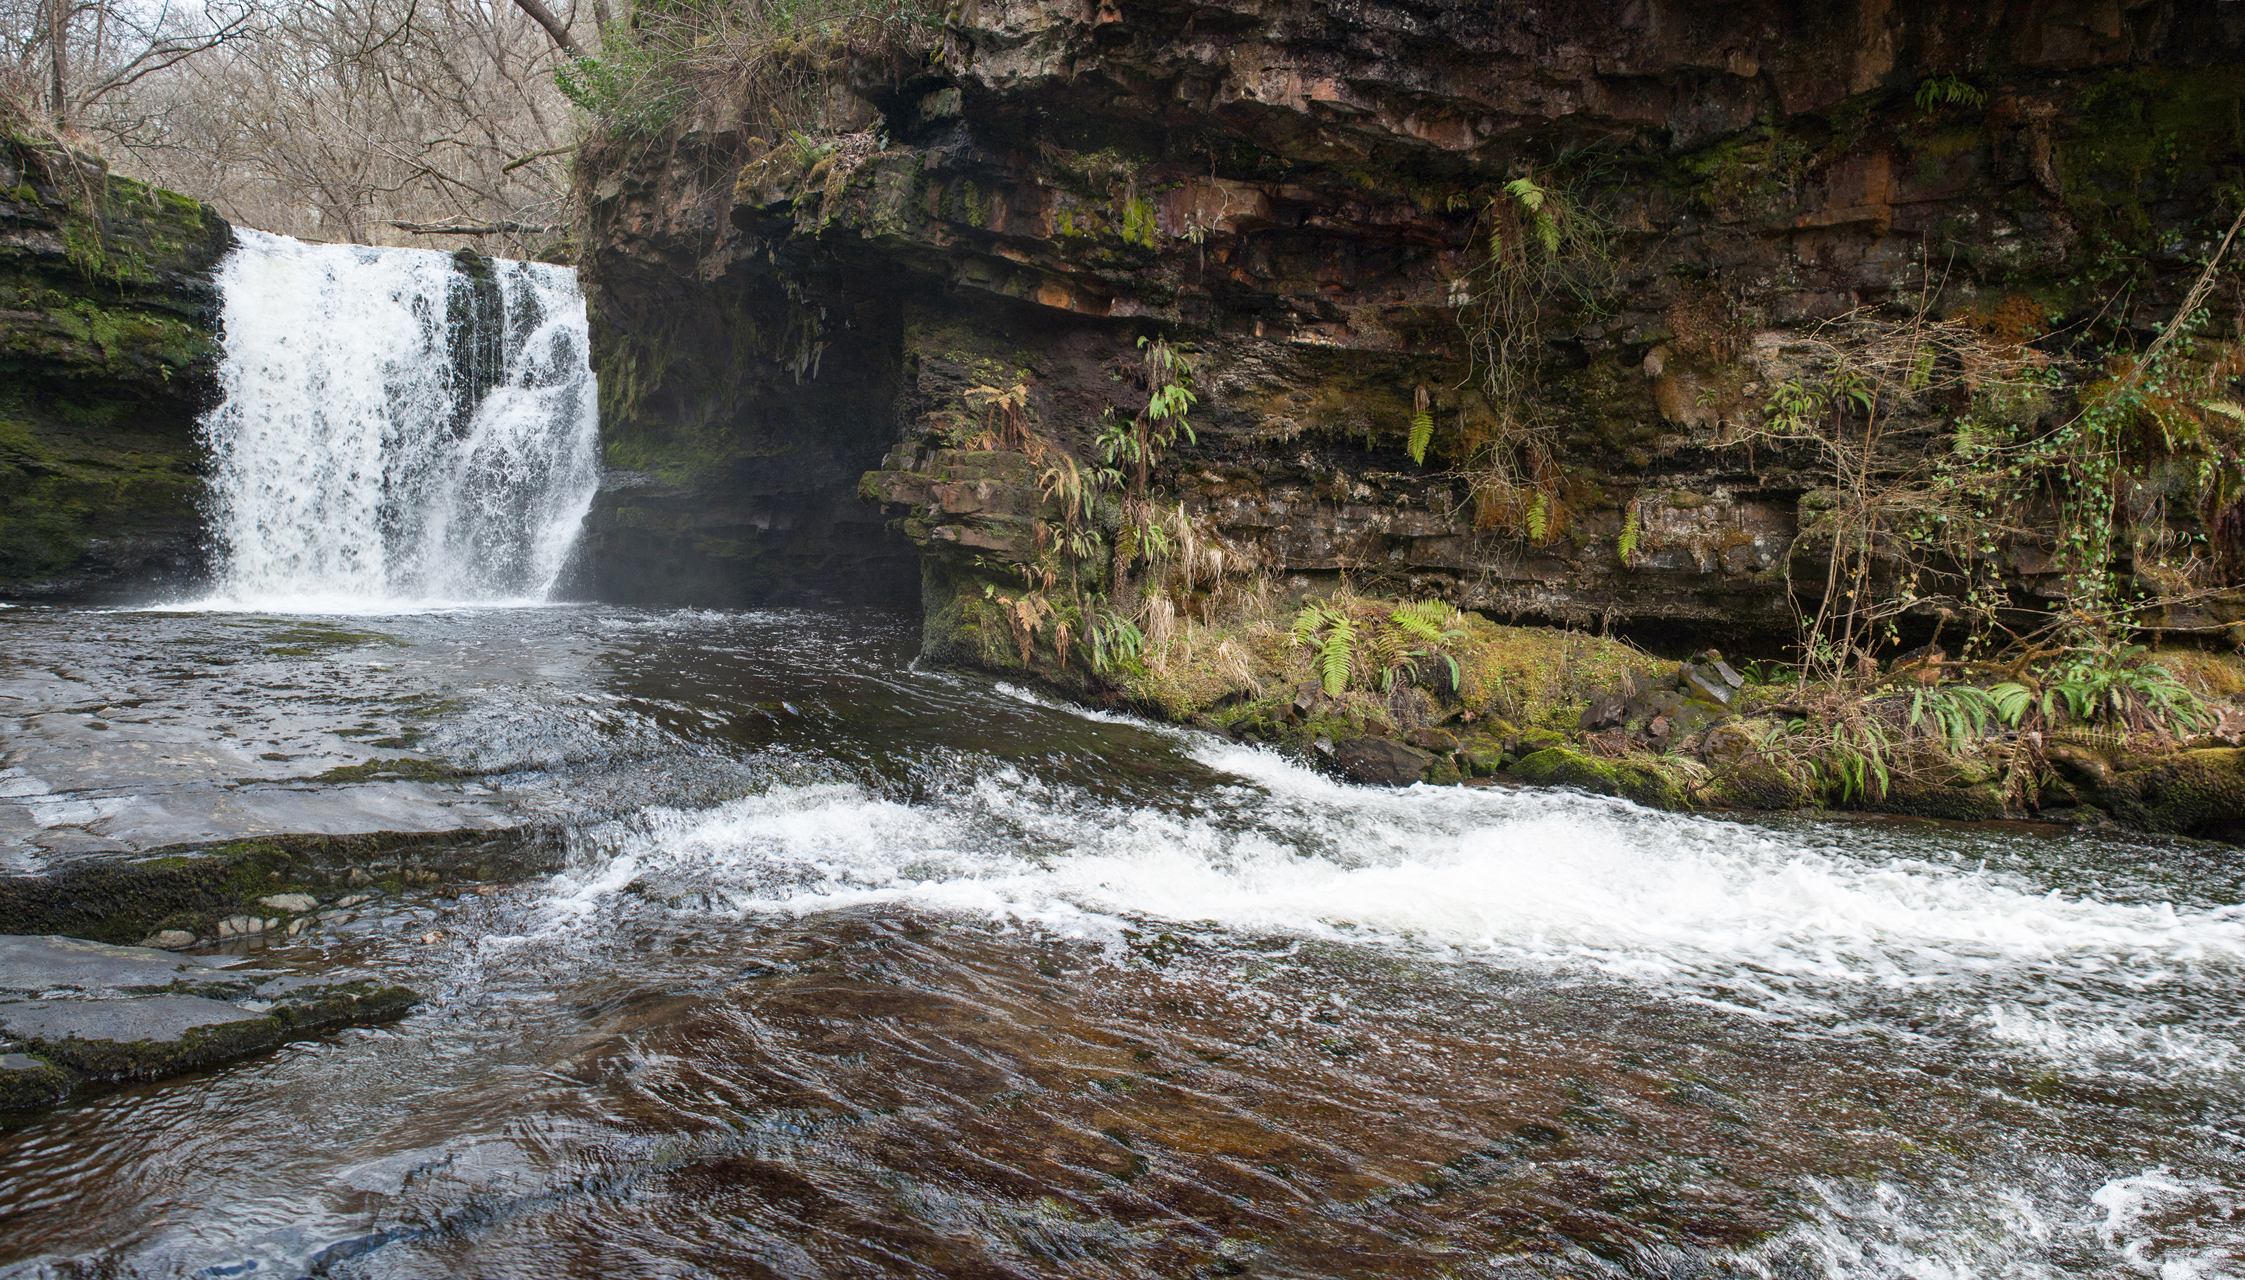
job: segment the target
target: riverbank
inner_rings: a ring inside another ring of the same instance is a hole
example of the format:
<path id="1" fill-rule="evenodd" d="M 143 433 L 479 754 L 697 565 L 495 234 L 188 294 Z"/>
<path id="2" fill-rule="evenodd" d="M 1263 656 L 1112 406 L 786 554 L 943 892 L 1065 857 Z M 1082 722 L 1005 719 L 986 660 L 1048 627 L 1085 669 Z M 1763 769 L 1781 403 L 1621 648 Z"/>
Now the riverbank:
<path id="1" fill-rule="evenodd" d="M 1988 698 L 2004 680 L 1942 681 L 1921 652 L 1842 682 L 1806 683 L 1792 665 L 1729 659 L 1713 649 L 1667 660 L 1618 638 L 1550 627 L 1504 625 L 1433 602 L 1341 594 L 1286 605 L 1264 591 L 1218 602 L 1223 621 L 1175 619 L 1142 634 L 1140 651 L 1097 671 L 1085 645 L 1066 663 L 1043 640 L 1019 647 L 1004 595 L 969 602 L 948 624 L 971 642 L 951 649 L 952 660 L 1043 683 L 1064 696 L 1276 747 L 1349 781 L 1378 785 L 1515 783 L 1570 786 L 1672 811 L 1848 811 L 1979 822 L 2031 819 L 2233 843 L 2245 842 L 2245 659 L 2185 647 L 2117 654 L 2122 690 L 2172 687 L 2179 704 L 2169 715 L 2120 695 L 2076 710 L 2064 673 L 2020 674 L 2028 704 L 2009 717 Z"/>

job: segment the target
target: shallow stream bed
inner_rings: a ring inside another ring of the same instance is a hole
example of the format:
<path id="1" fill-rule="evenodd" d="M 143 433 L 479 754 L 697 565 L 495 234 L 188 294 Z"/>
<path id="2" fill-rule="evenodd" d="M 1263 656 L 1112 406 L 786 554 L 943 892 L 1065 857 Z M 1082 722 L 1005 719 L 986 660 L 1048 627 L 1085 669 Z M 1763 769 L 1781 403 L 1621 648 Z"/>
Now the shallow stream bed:
<path id="1" fill-rule="evenodd" d="M 1000 683 L 913 668 L 914 625 L 866 613 L 660 613 L 563 606 L 353 618 L 0 609 L 0 850 L 16 873 L 232 833 L 554 825 L 567 830 L 565 870 L 514 884 L 419 886 L 303 936 L 235 944 L 289 964 L 366 967 L 427 997 L 409 1017 L 9 1120 L 0 1132 L 0 1275 L 1340 1276 L 2209 1277 L 2245 1274 L 2245 892 L 2229 855 L 2024 831 L 1654 813 L 1602 798 L 1521 789 L 1357 789 L 1222 739 L 1066 709 Z"/>

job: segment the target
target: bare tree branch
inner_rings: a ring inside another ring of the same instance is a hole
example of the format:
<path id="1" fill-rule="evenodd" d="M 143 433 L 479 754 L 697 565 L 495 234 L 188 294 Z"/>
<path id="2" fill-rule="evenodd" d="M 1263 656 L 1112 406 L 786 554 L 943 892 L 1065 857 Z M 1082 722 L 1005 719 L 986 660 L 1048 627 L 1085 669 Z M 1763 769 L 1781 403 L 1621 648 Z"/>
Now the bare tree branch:
<path id="1" fill-rule="evenodd" d="M 583 59 L 587 56 L 570 36 L 566 27 L 541 0 L 515 0 L 517 7 L 543 27 L 562 51 L 574 59 Z"/>
<path id="2" fill-rule="evenodd" d="M 550 234 L 562 228 L 551 224 L 534 224 L 510 221 L 485 224 L 460 223 L 419 223 L 390 220 L 386 225 L 417 235 L 443 235 L 482 236 L 498 234 Z"/>

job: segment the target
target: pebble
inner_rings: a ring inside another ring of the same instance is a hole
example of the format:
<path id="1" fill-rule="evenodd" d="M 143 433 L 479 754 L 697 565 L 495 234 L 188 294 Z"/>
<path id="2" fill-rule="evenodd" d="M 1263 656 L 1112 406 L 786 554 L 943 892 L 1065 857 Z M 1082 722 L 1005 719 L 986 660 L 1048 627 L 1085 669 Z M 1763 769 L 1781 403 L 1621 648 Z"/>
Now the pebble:
<path id="1" fill-rule="evenodd" d="M 218 936 L 222 939 L 247 936 L 262 933 L 265 928 L 265 922 L 260 918 L 244 915 L 226 917 L 220 921 L 218 927 Z"/>
<path id="2" fill-rule="evenodd" d="M 161 930 L 152 935 L 140 945 L 169 950 L 178 950 L 193 946 L 196 937 L 188 931 L 175 929 Z"/>
<path id="3" fill-rule="evenodd" d="M 310 912 L 316 908 L 318 904 L 316 899 L 310 895 L 298 893 L 265 896 L 259 899 L 260 905 L 279 911 L 298 913 Z"/>

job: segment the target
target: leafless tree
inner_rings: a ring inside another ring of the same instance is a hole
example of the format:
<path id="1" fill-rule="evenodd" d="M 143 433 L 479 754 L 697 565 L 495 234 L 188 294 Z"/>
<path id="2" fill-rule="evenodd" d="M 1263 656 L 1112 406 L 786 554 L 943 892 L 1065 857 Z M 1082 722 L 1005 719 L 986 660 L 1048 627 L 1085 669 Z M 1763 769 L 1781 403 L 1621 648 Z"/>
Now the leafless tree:
<path id="1" fill-rule="evenodd" d="M 84 113 L 199 54 L 248 37 L 255 29 L 263 0 L 211 0 L 207 3 L 173 3 L 169 0 L 0 0 L 0 53 L 14 68 L 2 90 L 24 100 L 15 105 L 27 115 L 44 115 L 59 131 L 68 132 Z M 30 101 L 34 82 L 41 101 Z"/>
<path id="2" fill-rule="evenodd" d="M 553 247 L 566 221 L 567 164 L 579 124 L 553 82 L 557 62 L 584 54 L 572 31 L 577 13 L 490 0 L 0 0 L 0 89 L 78 140 L 104 151 L 117 168 L 209 201 L 237 223 L 312 239 L 450 246 L 472 242 L 502 254 L 527 255 Z"/>

